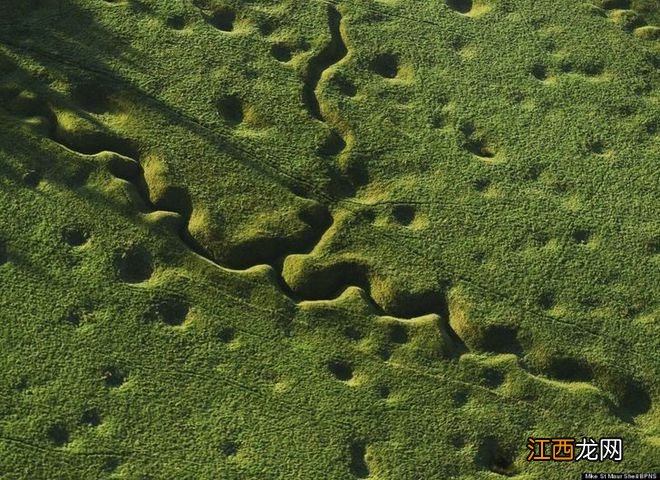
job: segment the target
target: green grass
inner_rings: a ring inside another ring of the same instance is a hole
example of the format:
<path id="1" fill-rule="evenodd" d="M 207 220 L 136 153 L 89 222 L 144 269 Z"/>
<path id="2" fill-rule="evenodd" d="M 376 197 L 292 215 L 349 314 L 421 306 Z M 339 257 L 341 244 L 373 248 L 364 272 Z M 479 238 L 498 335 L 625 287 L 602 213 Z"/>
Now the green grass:
<path id="1" fill-rule="evenodd" d="M 655 1 L 487 0 L 196 1 L 137 0 L 9 0 L 0 11 L 0 350 L 0 479 L 497 479 L 569 479 L 584 471 L 635 472 L 658 470 L 660 439 L 660 328 L 660 203 L 658 192 L 660 145 L 659 9 Z M 623 437 L 623 462 L 526 462 L 528 437 Z"/>

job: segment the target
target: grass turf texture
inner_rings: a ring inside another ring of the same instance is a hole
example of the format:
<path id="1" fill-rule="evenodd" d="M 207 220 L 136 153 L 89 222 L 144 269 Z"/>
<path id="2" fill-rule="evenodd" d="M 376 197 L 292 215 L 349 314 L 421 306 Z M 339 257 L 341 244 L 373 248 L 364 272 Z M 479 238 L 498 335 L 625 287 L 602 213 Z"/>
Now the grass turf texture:
<path id="1" fill-rule="evenodd" d="M 649 471 L 660 466 L 659 213 L 659 10 L 654 1 L 483 0 L 279 1 L 5 1 L 0 11 L 0 360 L 0 479 L 343 478 L 404 479 L 576 478 L 581 471 Z M 527 463 L 526 437 L 623 437 L 623 463 Z"/>

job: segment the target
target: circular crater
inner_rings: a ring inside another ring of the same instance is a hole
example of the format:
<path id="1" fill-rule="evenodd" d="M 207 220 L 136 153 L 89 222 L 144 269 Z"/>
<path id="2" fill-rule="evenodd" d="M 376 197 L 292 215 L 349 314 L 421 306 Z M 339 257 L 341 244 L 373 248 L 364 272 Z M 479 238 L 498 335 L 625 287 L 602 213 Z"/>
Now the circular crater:
<path id="1" fill-rule="evenodd" d="M 591 237 L 591 234 L 589 230 L 583 229 L 577 229 L 572 233 L 572 237 L 574 242 L 580 245 L 584 245 L 588 243 Z"/>
<path id="2" fill-rule="evenodd" d="M 170 17 L 166 21 L 167 26 L 172 29 L 180 31 L 184 29 L 187 25 L 187 21 L 184 15 L 175 15 Z"/>
<path id="3" fill-rule="evenodd" d="M 224 32 L 232 32 L 234 29 L 234 23 L 236 19 L 236 13 L 232 10 L 228 8 L 220 8 L 211 14 L 208 18 L 208 23 L 217 29 Z"/>
<path id="4" fill-rule="evenodd" d="M 381 385 L 376 388 L 376 392 L 379 398 L 383 399 L 387 399 L 390 395 L 391 394 L 391 390 L 389 386 L 385 385 Z"/>
<path id="5" fill-rule="evenodd" d="M 85 80 L 73 86 L 71 93 L 72 99 L 85 110 L 95 114 L 102 114 L 111 111 L 112 107 L 112 98 L 116 93 L 115 89 L 107 85 L 91 80 Z"/>
<path id="6" fill-rule="evenodd" d="M 597 155 L 602 155 L 606 152 L 606 148 L 604 143 L 603 142 L 599 140 L 595 140 L 590 143 L 588 147 L 591 152 Z"/>
<path id="7" fill-rule="evenodd" d="M 466 14 L 470 12 L 473 8 L 473 4 L 472 0 L 446 0 L 446 5 L 453 10 L 457 12 L 462 14 Z"/>
<path id="8" fill-rule="evenodd" d="M 31 188 L 36 188 L 42 180 L 42 176 L 40 172 L 36 170 L 31 170 L 22 175 L 22 179 L 25 185 Z"/>
<path id="9" fill-rule="evenodd" d="M 389 329 L 388 335 L 390 340 L 394 343 L 401 344 L 407 343 L 409 339 L 408 333 L 406 328 L 402 325 L 396 324 L 397 325 L 392 325 Z"/>
<path id="10" fill-rule="evenodd" d="M 357 94 L 357 88 L 355 84 L 349 80 L 340 76 L 334 77 L 334 82 L 340 92 L 344 95 L 350 97 L 355 97 Z"/>
<path id="11" fill-rule="evenodd" d="M 452 401 L 455 407 L 459 408 L 465 405 L 467 402 L 469 398 L 468 392 L 464 390 L 459 390 L 452 395 Z"/>
<path id="12" fill-rule="evenodd" d="M 408 226 L 412 223 L 415 218 L 416 214 L 416 210 L 414 206 L 401 204 L 394 206 L 392 213 L 394 218 L 396 222 L 403 226 Z"/>
<path id="13" fill-rule="evenodd" d="M 158 298 L 154 299 L 148 311 L 147 316 L 149 319 L 159 321 L 170 326 L 178 326 L 183 324 L 189 312 L 189 304 L 185 299 L 175 295 L 163 295 Z"/>
<path id="14" fill-rule="evenodd" d="M 383 361 L 387 361 L 391 358 L 392 354 L 391 350 L 388 348 L 383 346 L 378 349 L 376 353 L 380 359 L 381 358 Z"/>
<path id="15" fill-rule="evenodd" d="M 98 427 L 101 423 L 101 419 L 99 411 L 95 407 L 87 410 L 81 415 L 80 422 L 81 425 L 92 427 Z"/>
<path id="16" fill-rule="evenodd" d="M 70 310 L 65 314 L 64 319 L 65 322 L 74 327 L 79 327 L 84 321 L 88 313 L 87 309 L 81 308 L 75 308 Z"/>
<path id="17" fill-rule="evenodd" d="M 323 156 L 335 156 L 341 153 L 346 147 L 346 143 L 340 134 L 333 130 L 328 132 L 328 133 L 324 141 L 318 149 L 318 153 Z"/>
<path id="18" fill-rule="evenodd" d="M 333 360 L 328 363 L 328 369 L 333 376 L 337 379 L 341 381 L 347 381 L 353 378 L 353 367 L 347 362 L 340 360 Z"/>
<path id="19" fill-rule="evenodd" d="M 61 424 L 57 424 L 50 427 L 47 432 L 48 439 L 57 447 L 61 447 L 69 442 L 69 433 L 65 425 Z"/>
<path id="20" fill-rule="evenodd" d="M 89 240 L 89 235 L 83 227 L 76 225 L 72 225 L 64 228 L 62 232 L 62 237 L 65 242 L 69 245 L 75 247 L 84 245 Z"/>
<path id="21" fill-rule="evenodd" d="M 549 291 L 541 293 L 538 299 L 538 303 L 541 308 L 545 310 L 548 310 L 554 307 L 555 302 L 555 298 L 554 293 Z"/>
<path id="22" fill-rule="evenodd" d="M 102 373 L 102 377 L 106 386 L 112 388 L 116 388 L 121 386 L 125 382 L 126 374 L 125 372 L 117 367 L 113 366 L 109 366 L 104 368 Z"/>
<path id="23" fill-rule="evenodd" d="M 518 329 L 500 325 L 492 325 L 485 328 L 482 336 L 477 346 L 483 351 L 502 354 L 510 353 L 520 355 L 523 353 L 523 349 L 518 340 Z"/>
<path id="24" fill-rule="evenodd" d="M 538 64 L 537 64 L 532 67 L 531 72 L 532 76 L 537 79 L 537 80 L 542 81 L 547 79 L 547 69 L 544 65 Z"/>
<path id="25" fill-rule="evenodd" d="M 586 63 L 582 69 L 582 73 L 587 76 L 592 76 L 590 77 L 602 75 L 606 67 L 602 63 L 595 61 L 591 61 Z"/>
<path id="26" fill-rule="evenodd" d="M 236 126 L 243 122 L 244 114 L 243 103 L 240 98 L 234 95 L 227 95 L 219 98 L 216 102 L 216 107 L 219 115 L 225 122 L 231 126 Z"/>
<path id="27" fill-rule="evenodd" d="M 480 179 L 476 179 L 473 183 L 473 187 L 476 191 L 481 193 L 487 190 L 491 183 L 490 179 L 484 178 L 478 178 Z"/>
<path id="28" fill-rule="evenodd" d="M 278 28 L 278 24 L 272 19 L 266 19 L 259 24 L 259 29 L 260 33 L 264 36 L 269 36 L 273 34 Z"/>
<path id="29" fill-rule="evenodd" d="M 550 378 L 561 381 L 570 382 L 591 382 L 594 378 L 594 373 L 592 368 L 585 360 L 568 356 L 554 356 L 545 360 L 541 371 Z"/>
<path id="30" fill-rule="evenodd" d="M 235 456 L 238 452 L 240 446 L 238 442 L 231 440 L 227 440 L 221 444 L 220 449 L 221 452 L 224 456 L 229 457 Z"/>
<path id="31" fill-rule="evenodd" d="M 289 62 L 292 58 L 293 55 L 292 50 L 290 47 L 284 44 L 275 44 L 271 46 L 271 55 L 278 61 L 284 63 Z"/>
<path id="32" fill-rule="evenodd" d="M 104 460 L 102 468 L 104 471 L 109 473 L 113 472 L 118 469 L 121 463 L 119 459 L 115 457 L 111 457 Z"/>
<path id="33" fill-rule="evenodd" d="M 218 339 L 223 343 L 228 343 L 232 342 L 235 338 L 235 332 L 232 328 L 228 327 L 221 329 L 219 333 L 218 334 Z"/>
<path id="34" fill-rule="evenodd" d="M 392 79 L 398 75 L 399 69 L 399 57 L 390 53 L 384 53 L 375 57 L 370 63 L 370 67 L 373 72 L 385 78 Z"/>
<path id="35" fill-rule="evenodd" d="M 503 476 L 511 477 L 518 473 L 514 464 L 514 456 L 513 452 L 501 446 L 497 440 L 491 437 L 484 439 L 479 447 L 475 461 L 479 465 L 490 471 Z"/>
<path id="36" fill-rule="evenodd" d="M 116 255 L 115 266 L 118 277 L 123 281 L 127 283 L 140 283 L 149 279 L 153 272 L 153 267 L 151 254 L 145 247 L 138 245 L 133 245 Z"/>
<path id="37" fill-rule="evenodd" d="M 485 368 L 481 373 L 481 381 L 487 388 L 494 389 L 500 386 L 504 381 L 504 374 L 500 371 L 496 369 L 492 368 Z"/>
<path id="38" fill-rule="evenodd" d="M 622 420 L 628 423 L 634 424 L 637 416 L 648 413 L 653 407 L 653 403 L 650 395 L 647 389 L 643 384 L 629 376 L 624 376 L 616 375 L 616 378 L 610 379 L 610 384 L 606 387 L 613 392 L 616 402 L 613 413 Z"/>

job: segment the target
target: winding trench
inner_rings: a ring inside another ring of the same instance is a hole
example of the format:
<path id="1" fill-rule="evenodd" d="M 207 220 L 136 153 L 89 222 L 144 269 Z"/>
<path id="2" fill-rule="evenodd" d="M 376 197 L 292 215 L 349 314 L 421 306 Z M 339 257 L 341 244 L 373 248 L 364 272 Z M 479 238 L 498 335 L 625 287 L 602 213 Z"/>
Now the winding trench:
<path id="1" fill-rule="evenodd" d="M 325 72 L 329 69 L 343 60 L 348 54 L 348 48 L 342 37 L 341 30 L 342 17 L 338 10 L 332 5 L 327 5 L 328 26 L 330 34 L 330 40 L 318 54 L 310 60 L 303 83 L 302 97 L 304 104 L 313 118 L 319 121 L 330 125 L 331 130 L 325 142 L 318 151 L 322 156 L 331 157 L 339 155 L 347 149 L 346 128 L 342 129 L 336 120 L 332 120 L 324 114 L 317 92 L 319 84 Z"/>
<path id="2" fill-rule="evenodd" d="M 139 155 L 129 142 L 122 139 L 110 138 L 102 134 L 95 140 L 95 147 L 73 143 L 53 132 L 49 137 L 62 147 L 75 153 L 83 155 L 97 155 L 103 152 L 113 153 L 126 160 L 125 162 L 109 163 L 108 168 L 111 174 L 130 183 L 135 190 L 148 213 L 160 211 L 176 214 L 183 220 L 177 235 L 183 244 L 194 253 L 217 268 L 243 271 L 257 265 L 266 264 L 272 268 L 274 282 L 279 290 L 295 303 L 331 300 L 338 297 L 349 287 L 358 287 L 365 292 L 364 298 L 374 312 L 379 315 L 392 315 L 402 319 L 409 319 L 432 313 L 440 316 L 443 320 L 443 325 L 458 351 L 463 351 L 465 347 L 462 341 L 450 327 L 448 322 L 449 312 L 444 288 L 431 297 L 411 299 L 414 304 L 409 312 L 389 312 L 376 301 L 371 294 L 369 281 L 365 274 L 356 276 L 353 271 L 342 275 L 337 288 L 321 292 L 302 292 L 294 291 L 283 277 L 283 261 L 259 262 L 241 269 L 232 268 L 219 262 L 189 231 L 189 225 L 193 210 L 190 196 L 182 189 L 177 192 L 177 201 L 159 205 L 152 202 L 149 195 L 149 186 L 142 166 L 136 159 Z M 295 253 L 305 253 L 313 248 L 332 225 L 332 219 L 329 212 L 330 220 L 324 228 L 316 232 L 316 236 L 306 250 L 286 253 L 283 257 Z"/>
<path id="3" fill-rule="evenodd" d="M 331 38 L 328 44 L 314 57 L 309 62 L 307 73 L 303 87 L 303 100 L 313 118 L 325 122 L 326 120 L 322 113 L 316 90 L 324 72 L 331 67 L 339 62 L 348 54 L 348 50 L 343 40 L 340 29 L 342 18 L 341 14 L 332 5 L 328 5 L 327 10 L 328 22 Z"/>

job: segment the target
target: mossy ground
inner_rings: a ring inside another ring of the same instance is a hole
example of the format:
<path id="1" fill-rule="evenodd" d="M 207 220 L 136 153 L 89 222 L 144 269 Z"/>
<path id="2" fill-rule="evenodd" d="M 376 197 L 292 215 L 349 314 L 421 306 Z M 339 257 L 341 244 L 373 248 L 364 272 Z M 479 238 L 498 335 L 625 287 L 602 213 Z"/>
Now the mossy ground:
<path id="1" fill-rule="evenodd" d="M 659 50 L 659 6 L 650 0 L 335 0 L 331 1 L 217 0 L 9 0 L 0 9 L 0 437 L 0 479 L 314 479 L 578 478 L 580 471 L 653 471 L 660 465 L 660 345 Z M 623 437 L 624 461 L 598 464 L 526 462 L 528 437 Z"/>

